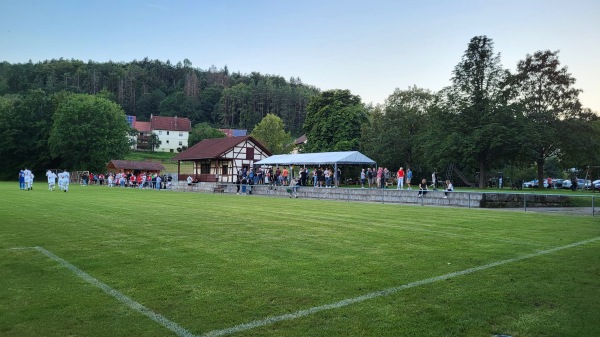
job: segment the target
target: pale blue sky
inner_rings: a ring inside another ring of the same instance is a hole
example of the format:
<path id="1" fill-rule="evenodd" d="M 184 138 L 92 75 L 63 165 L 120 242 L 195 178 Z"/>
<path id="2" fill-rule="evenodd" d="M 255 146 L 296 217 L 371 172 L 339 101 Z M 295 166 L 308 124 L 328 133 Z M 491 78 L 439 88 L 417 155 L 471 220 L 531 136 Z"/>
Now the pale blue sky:
<path id="1" fill-rule="evenodd" d="M 495 52 L 501 52 L 503 67 L 515 70 L 517 61 L 540 49 L 560 50 L 560 61 L 577 80 L 576 87 L 585 90 L 580 97 L 585 106 L 600 113 L 600 0 L 520 0 L 486 1 L 482 0 L 394 1 L 372 0 L 322 1 L 261 1 L 241 0 L 199 1 L 33 0 L 0 0 L 0 61 L 19 63 L 57 58 L 125 62 L 146 57 L 176 63 L 187 57 L 196 68 L 206 69 L 213 65 L 220 69 L 226 65 L 232 72 L 273 74 L 285 77 L 300 77 L 303 82 L 324 89 L 349 89 L 365 102 L 382 103 L 397 88 L 405 89 L 413 85 L 436 91 L 450 84 L 451 72 L 462 56 L 470 39 L 477 35 L 486 35 L 495 41 Z"/>

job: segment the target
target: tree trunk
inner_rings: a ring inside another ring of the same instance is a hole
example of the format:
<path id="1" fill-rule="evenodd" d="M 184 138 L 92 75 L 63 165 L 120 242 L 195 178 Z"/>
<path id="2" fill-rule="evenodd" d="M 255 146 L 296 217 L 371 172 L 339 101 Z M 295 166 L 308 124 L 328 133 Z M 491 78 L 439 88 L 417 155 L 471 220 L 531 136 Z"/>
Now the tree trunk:
<path id="1" fill-rule="evenodd" d="M 485 162 L 482 160 L 480 160 L 479 163 L 479 188 L 484 189 L 486 188 L 486 184 L 485 173 L 486 173 Z"/>
<path id="2" fill-rule="evenodd" d="M 538 159 L 536 160 L 537 168 L 537 173 L 538 185 L 538 189 L 543 189 L 544 187 L 544 159 Z"/>

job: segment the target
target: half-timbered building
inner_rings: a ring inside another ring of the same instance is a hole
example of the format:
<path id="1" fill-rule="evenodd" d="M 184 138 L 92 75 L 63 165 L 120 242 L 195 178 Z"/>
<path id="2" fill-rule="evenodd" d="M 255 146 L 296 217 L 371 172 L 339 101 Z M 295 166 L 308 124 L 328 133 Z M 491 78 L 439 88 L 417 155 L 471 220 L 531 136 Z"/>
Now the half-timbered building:
<path id="1" fill-rule="evenodd" d="M 179 180 L 185 180 L 189 174 L 181 174 L 181 162 L 193 162 L 193 172 L 191 175 L 194 181 L 203 182 L 235 182 L 238 172 L 245 168 L 248 170 L 253 167 L 255 162 L 269 157 L 272 154 L 267 150 L 265 146 L 251 136 L 242 136 L 238 137 L 233 137 L 206 139 L 198 143 L 177 155 L 173 159 L 178 161 L 178 174 Z"/>

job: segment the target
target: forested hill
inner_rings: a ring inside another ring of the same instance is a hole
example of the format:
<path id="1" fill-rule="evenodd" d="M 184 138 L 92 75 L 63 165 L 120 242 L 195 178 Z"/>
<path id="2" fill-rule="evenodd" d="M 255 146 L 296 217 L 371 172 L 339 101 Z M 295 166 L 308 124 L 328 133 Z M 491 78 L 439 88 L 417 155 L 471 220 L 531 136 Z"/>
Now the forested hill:
<path id="1" fill-rule="evenodd" d="M 31 89 L 41 89 L 49 93 L 65 90 L 70 92 L 102 95 L 121 105 L 127 114 L 134 115 L 140 120 L 148 120 L 151 114 L 166 116 L 177 116 L 190 118 L 193 124 L 205 122 L 217 127 L 251 129 L 269 112 L 282 118 L 287 129 L 295 136 L 300 135 L 306 112 L 306 107 L 312 97 L 320 92 L 313 86 L 303 84 L 299 78 L 292 78 L 288 81 L 280 76 L 272 75 L 265 75 L 255 72 L 250 74 L 230 73 L 226 66 L 221 70 L 213 66 L 206 70 L 193 68 L 188 59 L 173 65 L 168 61 L 150 60 L 146 59 L 124 63 L 109 62 L 101 63 L 90 61 L 86 63 L 78 60 L 53 60 L 35 63 L 25 63 L 11 64 L 7 62 L 0 63 L 0 95 L 26 92 Z"/>

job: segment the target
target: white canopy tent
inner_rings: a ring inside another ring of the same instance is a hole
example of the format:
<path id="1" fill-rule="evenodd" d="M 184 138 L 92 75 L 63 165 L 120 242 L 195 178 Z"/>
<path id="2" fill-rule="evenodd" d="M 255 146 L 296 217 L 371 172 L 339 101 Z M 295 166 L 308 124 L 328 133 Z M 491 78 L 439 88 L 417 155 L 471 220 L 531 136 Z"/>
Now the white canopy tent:
<path id="1" fill-rule="evenodd" d="M 376 165 L 376 162 L 361 153 L 357 151 L 345 151 L 341 152 L 332 152 L 297 154 L 274 155 L 254 163 L 256 165 L 328 165 L 347 164 L 370 165 Z"/>
<path id="2" fill-rule="evenodd" d="M 338 165 L 372 165 L 376 166 L 376 162 L 361 153 L 357 151 L 344 151 L 342 152 L 305 153 L 301 154 L 291 154 L 275 155 L 256 162 L 255 165 L 260 166 L 268 166 L 279 165 L 290 166 L 290 172 L 292 172 L 291 165 L 319 165 L 334 165 L 334 172 L 338 172 Z"/>

